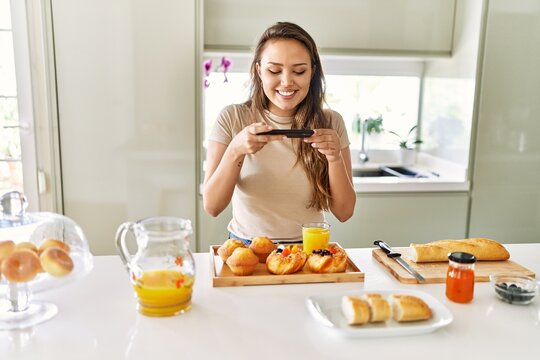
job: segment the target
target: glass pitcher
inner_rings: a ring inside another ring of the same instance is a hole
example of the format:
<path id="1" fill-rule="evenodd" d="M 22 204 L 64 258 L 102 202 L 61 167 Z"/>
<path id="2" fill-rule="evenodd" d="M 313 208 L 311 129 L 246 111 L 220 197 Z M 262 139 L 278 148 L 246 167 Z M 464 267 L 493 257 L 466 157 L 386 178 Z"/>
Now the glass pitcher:
<path id="1" fill-rule="evenodd" d="M 126 266 L 138 301 L 138 310 L 143 314 L 149 316 L 170 316 L 183 313 L 191 308 L 191 300 L 195 274 L 195 263 L 189 245 L 192 229 L 190 220 L 171 217 L 153 217 L 134 222 L 126 222 L 119 227 L 116 236 L 116 245 L 123 262 Z M 135 236 L 138 247 L 136 254 L 131 256 L 126 243 L 126 235 L 131 231 Z"/>

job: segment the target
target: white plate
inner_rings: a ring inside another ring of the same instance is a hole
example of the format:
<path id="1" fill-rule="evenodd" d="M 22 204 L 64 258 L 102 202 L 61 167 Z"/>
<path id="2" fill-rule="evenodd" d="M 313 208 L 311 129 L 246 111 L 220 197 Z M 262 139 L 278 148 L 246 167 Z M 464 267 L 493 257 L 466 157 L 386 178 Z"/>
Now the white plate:
<path id="1" fill-rule="evenodd" d="M 424 292 L 412 290 L 394 289 L 396 290 L 374 290 L 358 291 L 329 295 L 323 295 L 311 296 L 307 298 L 306 303 L 310 312 L 321 324 L 331 328 L 344 336 L 357 337 L 379 337 L 412 335 L 432 332 L 451 323 L 453 319 L 451 312 L 440 302 L 432 296 Z M 391 319 L 383 323 L 376 323 L 357 326 L 352 326 L 348 324 L 341 310 L 341 303 L 343 295 L 352 295 L 359 296 L 365 293 L 378 293 L 387 298 L 392 294 L 398 294 L 413 295 L 422 299 L 432 309 L 433 316 L 430 320 L 404 323 L 399 323 Z"/>

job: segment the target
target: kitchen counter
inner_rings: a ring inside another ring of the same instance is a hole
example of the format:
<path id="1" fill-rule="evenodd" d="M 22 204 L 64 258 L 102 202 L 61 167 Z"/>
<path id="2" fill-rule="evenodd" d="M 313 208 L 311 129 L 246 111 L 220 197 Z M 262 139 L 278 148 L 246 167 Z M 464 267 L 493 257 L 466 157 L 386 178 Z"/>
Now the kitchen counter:
<path id="1" fill-rule="evenodd" d="M 141 315 L 135 310 L 135 300 L 126 270 L 117 256 L 95 257 L 95 266 L 90 274 L 76 282 L 35 296 L 36 300 L 53 302 L 59 306 L 58 316 L 33 328 L 11 331 L 0 331 L 0 358 L 5 359 L 171 359 L 179 358 L 198 359 L 357 359 L 365 357 L 387 359 L 426 359 L 487 358 L 491 360 L 515 358 L 518 353 L 520 359 L 538 359 L 538 350 L 535 344 L 540 337 L 540 301 L 538 297 L 528 306 L 510 305 L 497 300 L 489 283 L 476 283 L 474 301 L 469 304 L 458 304 L 445 299 L 445 284 L 405 285 L 395 280 L 371 255 L 372 248 L 347 250 L 351 258 L 366 274 L 364 283 L 335 283 L 212 288 L 209 253 L 195 253 L 197 270 L 192 309 L 183 315 L 169 318 L 152 318 Z M 435 297 L 451 311 L 454 317 L 451 324 L 430 334 L 368 339 L 339 337 L 333 330 L 320 325 L 308 312 L 304 301 L 308 295 L 335 294 L 356 289 L 376 290 L 393 289 L 421 290 Z M 507 245 L 512 260 L 539 274 L 540 270 L 540 244 L 513 244 Z"/>

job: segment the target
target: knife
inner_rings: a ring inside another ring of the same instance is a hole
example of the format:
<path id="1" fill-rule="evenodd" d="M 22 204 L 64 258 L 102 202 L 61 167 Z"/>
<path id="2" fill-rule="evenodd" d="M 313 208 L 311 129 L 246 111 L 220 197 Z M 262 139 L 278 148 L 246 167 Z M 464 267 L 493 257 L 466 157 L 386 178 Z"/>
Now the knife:
<path id="1" fill-rule="evenodd" d="M 396 252 L 387 244 L 381 240 L 376 240 L 373 244 L 378 246 L 386 253 L 388 257 L 393 259 L 420 282 L 425 282 L 425 278 L 416 271 L 410 267 L 410 265 L 404 260 L 402 258 L 400 253 Z"/>

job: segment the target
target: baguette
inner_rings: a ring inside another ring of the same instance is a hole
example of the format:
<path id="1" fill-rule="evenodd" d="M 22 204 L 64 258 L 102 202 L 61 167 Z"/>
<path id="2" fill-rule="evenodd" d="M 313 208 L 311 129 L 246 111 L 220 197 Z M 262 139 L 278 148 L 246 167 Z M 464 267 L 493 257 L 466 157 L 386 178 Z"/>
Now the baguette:
<path id="1" fill-rule="evenodd" d="M 392 316 L 391 308 L 389 302 L 379 294 L 373 293 L 368 294 L 364 294 L 362 298 L 369 304 L 370 312 L 369 322 L 372 323 L 379 322 L 383 322 L 389 320 Z"/>
<path id="2" fill-rule="evenodd" d="M 354 296 L 343 296 L 342 301 L 342 309 L 344 316 L 347 321 L 349 325 L 362 325 L 368 322 L 370 318 L 370 311 L 369 304 L 364 300 L 358 297 Z"/>
<path id="3" fill-rule="evenodd" d="M 404 295 L 394 294 L 390 297 L 393 304 L 393 319 L 398 322 L 404 322 L 426 320 L 430 319 L 432 316 L 432 312 L 428 305 L 421 299 L 417 297 L 409 295 Z"/>
<path id="4" fill-rule="evenodd" d="M 417 262 L 431 262 L 448 261 L 448 254 L 452 252 L 464 252 L 472 254 L 479 260 L 506 260 L 510 258 L 509 252 L 497 241 L 485 238 L 472 238 L 460 240 L 441 240 L 423 244 L 410 243 L 412 261 Z"/>

